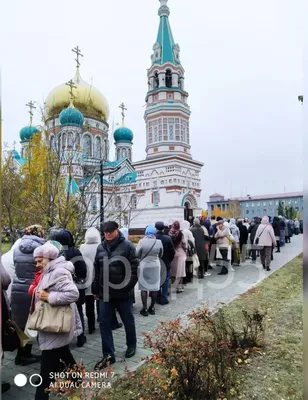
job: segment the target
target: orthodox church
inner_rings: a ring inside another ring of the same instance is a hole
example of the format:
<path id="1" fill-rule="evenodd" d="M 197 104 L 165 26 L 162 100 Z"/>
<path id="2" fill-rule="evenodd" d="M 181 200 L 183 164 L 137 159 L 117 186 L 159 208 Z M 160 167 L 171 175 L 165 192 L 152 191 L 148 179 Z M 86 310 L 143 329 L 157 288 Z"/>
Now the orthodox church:
<path id="1" fill-rule="evenodd" d="M 160 220 L 170 223 L 175 220 L 189 219 L 201 213 L 200 201 L 201 189 L 200 173 L 203 163 L 193 160 L 191 153 L 190 138 L 190 108 L 188 104 L 188 92 L 184 89 L 185 72 L 180 60 L 180 47 L 174 41 L 169 20 L 170 11 L 167 5 L 168 0 L 160 0 L 160 7 L 158 13 L 160 20 L 157 38 L 152 51 L 150 67 L 147 72 L 148 90 L 146 94 L 146 108 L 144 118 L 146 126 L 146 156 L 144 160 L 133 161 L 133 143 L 134 135 L 131 129 L 125 126 L 125 105 L 121 103 L 122 115 L 122 126 L 111 132 L 115 150 L 115 160 L 111 161 L 111 151 L 108 102 L 98 89 L 84 81 L 81 76 L 79 59 L 82 55 L 78 47 L 72 50 L 77 54 L 77 68 L 74 78 L 52 90 L 46 99 L 45 106 L 45 127 L 36 127 L 32 125 L 34 103 L 30 102 L 30 124 L 20 130 L 21 155 L 15 149 L 13 154 L 17 165 L 22 166 L 26 161 L 26 152 L 32 136 L 43 129 L 45 140 L 49 141 L 51 150 L 61 154 L 62 175 L 67 176 L 69 172 L 73 177 L 67 190 L 77 197 L 81 187 L 90 183 L 90 201 L 88 225 L 98 225 L 100 210 L 104 210 L 104 220 L 115 219 L 122 225 L 126 225 L 131 229 L 141 229 Z M 96 171 L 101 171 L 100 177 Z M 101 191 L 101 181 L 104 187 Z"/>

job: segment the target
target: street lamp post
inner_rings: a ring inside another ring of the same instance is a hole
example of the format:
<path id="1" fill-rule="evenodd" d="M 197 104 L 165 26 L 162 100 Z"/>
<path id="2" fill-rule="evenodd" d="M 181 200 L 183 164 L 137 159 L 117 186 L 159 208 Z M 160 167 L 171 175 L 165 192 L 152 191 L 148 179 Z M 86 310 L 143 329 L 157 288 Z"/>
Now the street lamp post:
<path id="1" fill-rule="evenodd" d="M 100 162 L 100 230 L 102 234 L 103 232 L 104 214 L 104 191 L 103 178 L 104 174 L 103 173 L 103 157 Z"/>

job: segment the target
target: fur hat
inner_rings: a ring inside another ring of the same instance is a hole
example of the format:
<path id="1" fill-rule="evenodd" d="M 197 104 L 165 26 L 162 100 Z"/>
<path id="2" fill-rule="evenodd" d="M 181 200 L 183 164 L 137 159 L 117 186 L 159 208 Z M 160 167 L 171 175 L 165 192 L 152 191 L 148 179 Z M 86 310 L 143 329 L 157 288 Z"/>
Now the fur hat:
<path id="1" fill-rule="evenodd" d="M 50 260 L 55 260 L 59 255 L 59 251 L 57 247 L 51 243 L 49 242 L 48 242 L 43 245 L 38 247 L 34 250 L 33 256 L 34 258 L 39 257 L 41 257 Z"/>

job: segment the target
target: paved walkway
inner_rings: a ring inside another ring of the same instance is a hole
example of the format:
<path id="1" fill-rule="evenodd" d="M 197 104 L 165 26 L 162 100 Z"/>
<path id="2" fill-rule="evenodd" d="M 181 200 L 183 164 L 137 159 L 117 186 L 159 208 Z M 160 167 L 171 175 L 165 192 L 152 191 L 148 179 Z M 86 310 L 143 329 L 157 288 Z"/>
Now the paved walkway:
<path id="1" fill-rule="evenodd" d="M 292 237 L 292 243 L 285 246 L 280 254 L 276 254 L 271 266 L 272 272 L 265 272 L 258 262 L 255 266 L 248 260 L 240 267 L 236 267 L 235 272 L 225 276 L 218 276 L 219 269 L 213 268 L 211 276 L 202 280 L 200 285 L 195 278 L 196 283 L 187 285 L 184 293 L 175 295 L 168 305 L 162 306 L 156 305 L 156 316 L 143 317 L 139 314 L 141 303 L 139 291 L 136 292 L 136 302 L 134 309 L 138 339 L 138 348 L 136 356 L 126 362 L 124 360 L 124 354 L 126 349 L 124 328 L 120 329 L 114 332 L 117 362 L 115 368 L 116 373 L 121 373 L 126 366 L 130 369 L 134 369 L 142 362 L 142 358 L 150 354 L 148 350 L 144 348 L 143 343 L 142 332 L 151 332 L 160 322 L 174 319 L 180 316 L 185 320 L 185 316 L 204 302 L 210 310 L 214 310 L 222 304 L 228 303 L 247 290 L 287 263 L 303 251 L 303 235 Z M 3 362 L 2 381 L 9 381 L 12 385 L 12 389 L 2 396 L 3 400 L 21 399 L 26 400 L 34 400 L 35 389 L 29 383 L 21 388 L 16 387 L 13 382 L 15 376 L 20 373 L 24 374 L 29 378 L 32 374 L 39 373 L 39 363 L 26 367 L 14 366 L 15 353 L 6 353 Z M 83 360 L 88 370 L 93 370 L 94 365 L 101 357 L 101 342 L 98 328 L 95 334 L 89 335 L 87 344 L 81 350 L 72 344 L 72 351 L 76 360 Z M 39 350 L 35 348 L 34 353 L 39 355 Z"/>

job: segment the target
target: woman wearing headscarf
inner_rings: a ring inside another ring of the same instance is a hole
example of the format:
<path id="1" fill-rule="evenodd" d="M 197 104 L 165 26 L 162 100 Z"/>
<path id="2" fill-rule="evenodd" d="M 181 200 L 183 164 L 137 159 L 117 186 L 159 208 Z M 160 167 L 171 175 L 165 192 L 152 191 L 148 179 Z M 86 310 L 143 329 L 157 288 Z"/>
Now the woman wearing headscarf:
<path id="1" fill-rule="evenodd" d="M 269 222 L 269 218 L 266 216 L 264 216 L 259 226 L 254 240 L 254 244 L 260 246 L 260 256 L 263 268 L 270 272 L 270 268 L 272 249 L 276 244 L 276 240 L 273 228 Z"/>
<path id="2" fill-rule="evenodd" d="M 24 331 L 28 317 L 31 301 L 31 297 L 27 294 L 30 286 L 34 280 L 36 272 L 36 264 L 33 255 L 35 249 L 43 245 L 45 242 L 44 238 L 43 240 L 44 232 L 43 228 L 39 225 L 32 225 L 24 229 L 24 234 L 17 248 L 15 248 L 13 255 L 15 270 L 15 274 L 12 285 L 11 292 L 11 300 L 12 320 Z M 32 348 L 32 344 L 27 344 L 25 347 L 18 349 L 17 355 L 15 359 L 15 364 L 26 366 L 38 362 L 41 358 L 31 354 Z"/>
<path id="3" fill-rule="evenodd" d="M 190 225 L 189 221 L 186 220 L 181 222 L 180 227 L 184 236 L 184 238 L 188 245 L 188 248 L 190 245 L 191 251 L 194 251 L 195 247 L 195 240 L 193 235 L 190 229 Z M 183 279 L 183 284 L 190 283 L 193 281 L 193 262 L 192 258 L 187 255 L 186 262 L 186 275 Z M 189 249 L 188 252 L 189 254 Z"/>
<path id="4" fill-rule="evenodd" d="M 139 241 L 136 251 L 137 252 L 137 256 L 140 260 L 139 269 L 139 290 L 141 290 L 141 296 L 143 308 L 139 313 L 144 316 L 155 315 L 155 303 L 157 298 L 157 294 L 160 289 L 161 283 L 161 264 L 160 259 L 163 255 L 163 246 L 161 240 L 156 238 L 156 228 L 152 226 L 147 226 L 145 233 L 145 237 Z M 150 293 L 151 299 L 151 304 L 149 308 L 147 307 L 148 293 Z"/>
<path id="5" fill-rule="evenodd" d="M 180 293 L 184 291 L 184 288 L 182 282 L 183 279 L 186 275 L 186 253 L 188 244 L 185 238 L 183 233 L 180 229 L 180 225 L 179 221 L 174 221 L 169 232 L 169 236 L 172 238 L 175 249 L 175 256 L 171 264 L 171 274 L 170 272 L 172 283 L 175 283 L 177 293 Z"/>
<path id="6" fill-rule="evenodd" d="M 46 244 L 35 249 L 34 254 L 37 270 L 41 271 L 42 275 L 37 287 L 34 290 L 34 300 L 35 308 L 39 300 L 49 303 L 52 307 L 63 306 L 69 306 L 71 310 L 71 326 L 69 332 L 65 333 L 38 331 L 38 343 L 42 354 L 40 374 L 42 381 L 36 391 L 35 400 L 49 400 L 49 394 L 47 390 L 53 380 L 52 376 L 52 372 L 62 372 L 65 368 L 73 367 L 76 363 L 69 347 L 74 337 L 78 335 L 82 332 L 82 326 L 76 304 L 79 296 L 79 292 L 73 280 L 74 267 L 72 263 L 65 260 L 63 256 L 59 257 L 59 250 L 52 242 L 47 242 Z M 66 312 L 62 318 L 67 318 Z"/>
<path id="7" fill-rule="evenodd" d="M 235 266 L 239 266 L 240 264 L 240 233 L 239 229 L 236 224 L 235 218 L 231 218 L 229 227 L 232 237 L 233 235 L 232 248 L 231 265 Z"/>
<path id="8" fill-rule="evenodd" d="M 229 241 L 230 233 L 228 223 L 224 222 L 223 220 L 219 220 L 217 223 L 217 230 L 215 235 L 217 250 L 217 258 L 222 258 L 222 262 L 223 264 L 221 272 L 217 275 L 224 275 L 228 274 L 230 260 L 231 258 L 230 249 L 231 247 Z"/>

